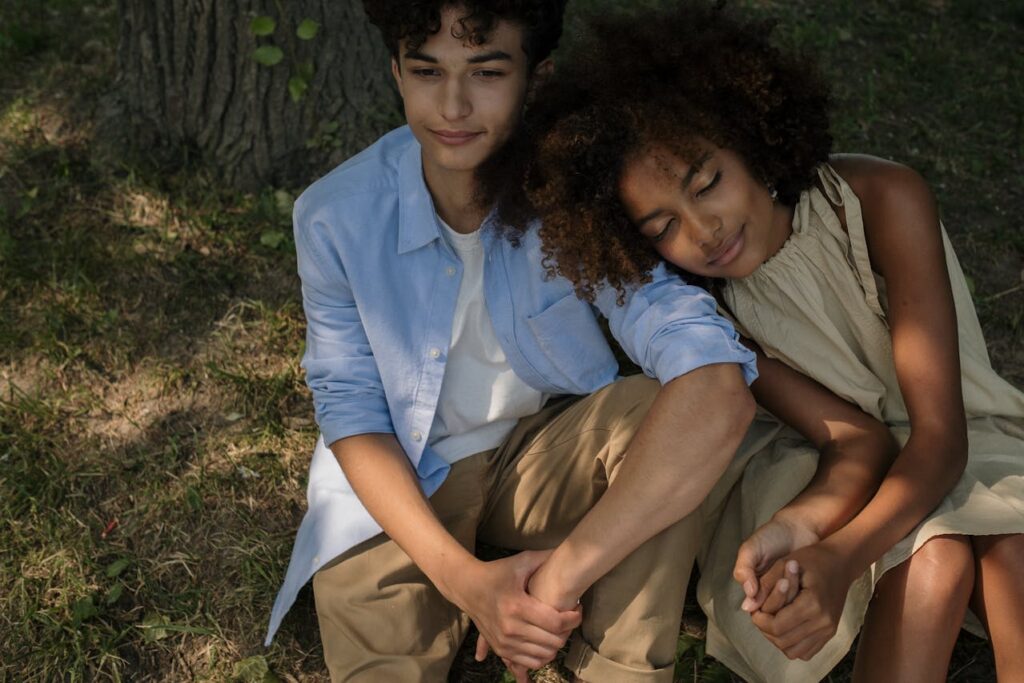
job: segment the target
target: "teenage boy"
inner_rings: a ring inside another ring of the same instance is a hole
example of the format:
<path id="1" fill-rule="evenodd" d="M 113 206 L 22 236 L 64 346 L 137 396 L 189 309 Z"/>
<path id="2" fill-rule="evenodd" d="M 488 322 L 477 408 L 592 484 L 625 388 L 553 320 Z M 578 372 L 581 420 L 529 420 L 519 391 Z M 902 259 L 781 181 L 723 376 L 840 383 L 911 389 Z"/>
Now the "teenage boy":
<path id="1" fill-rule="evenodd" d="M 756 375 L 752 354 L 739 345 L 730 325 L 714 315 L 713 299 L 662 271 L 618 306 L 614 290 L 599 293 L 597 305 L 618 341 L 647 374 L 616 381 L 617 365 L 590 306 L 577 298 L 567 280 L 546 277 L 535 229 L 514 244 L 494 229 L 488 208 L 477 206 L 475 171 L 507 141 L 520 119 L 531 81 L 551 67 L 548 57 L 560 37 L 564 1 L 365 1 L 365 8 L 393 51 L 392 67 L 408 122 L 309 187 L 295 205 L 295 234 L 308 330 L 304 363 L 322 436 L 311 464 L 308 511 L 300 527 L 285 583 L 273 608 L 268 643 L 301 586 L 312 576 L 326 662 L 334 681 L 443 681 L 471 618 L 480 629 L 479 656 L 490 646 L 519 673 L 548 662 L 582 620 L 565 662 L 582 681 L 670 681 L 684 591 L 699 539 L 696 509 L 727 466 L 755 410 L 745 383 Z M 524 552 L 489 563 L 473 557 L 475 539 Z"/>

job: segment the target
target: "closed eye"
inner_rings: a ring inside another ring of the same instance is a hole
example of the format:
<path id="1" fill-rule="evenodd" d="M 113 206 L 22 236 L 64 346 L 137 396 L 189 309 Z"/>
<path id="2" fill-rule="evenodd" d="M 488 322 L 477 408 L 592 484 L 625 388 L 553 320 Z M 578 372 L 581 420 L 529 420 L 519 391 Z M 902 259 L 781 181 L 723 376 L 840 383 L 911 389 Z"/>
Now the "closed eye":
<path id="1" fill-rule="evenodd" d="M 650 241 L 653 243 L 657 243 L 664 239 L 670 229 L 672 225 L 675 221 L 675 219 L 670 219 L 665 225 L 658 233 L 650 237 Z"/>
<path id="2" fill-rule="evenodd" d="M 721 177 L 721 172 L 717 171 L 710 182 L 706 186 L 695 193 L 695 197 L 699 198 L 705 195 L 713 189 L 718 183 Z"/>

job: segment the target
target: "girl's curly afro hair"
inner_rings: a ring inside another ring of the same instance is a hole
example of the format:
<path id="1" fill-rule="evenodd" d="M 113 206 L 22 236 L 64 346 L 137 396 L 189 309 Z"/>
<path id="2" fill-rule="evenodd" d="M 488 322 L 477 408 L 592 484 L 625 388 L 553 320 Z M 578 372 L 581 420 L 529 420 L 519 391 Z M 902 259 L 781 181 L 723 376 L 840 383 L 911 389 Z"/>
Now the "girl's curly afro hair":
<path id="1" fill-rule="evenodd" d="M 419 49 L 430 35 L 437 33 L 441 27 L 441 11 L 450 6 L 462 9 L 461 19 L 453 30 L 453 36 L 474 45 L 484 45 L 492 28 L 501 20 L 515 21 L 525 28 L 524 50 L 528 56 L 531 68 L 549 56 L 561 37 L 566 0 L 363 0 L 364 9 L 371 22 L 380 29 L 386 44 L 392 55 L 397 58 L 400 41 L 406 40 L 409 48 L 413 50 Z"/>
<path id="2" fill-rule="evenodd" d="M 618 198 L 623 163 L 655 143 L 665 146 L 691 163 L 702 154 L 707 143 L 738 152 L 754 176 L 777 188 L 779 201 L 791 204 L 811 185 L 814 167 L 826 160 L 831 146 L 828 124 L 828 90 L 810 62 L 781 52 L 769 43 L 770 24 L 741 20 L 719 5 L 688 1 L 675 4 L 671 10 L 637 10 L 585 19 L 582 43 L 537 93 L 502 170 L 481 172 L 482 192 L 492 192 L 511 238 L 516 239 L 531 219 L 539 216 L 548 272 L 570 278 L 581 297 L 592 299 L 596 287 L 606 283 L 618 289 L 621 299 L 626 287 L 645 281 L 659 260 L 657 254 L 629 221 Z M 523 179 L 509 184 L 508 172 Z"/>

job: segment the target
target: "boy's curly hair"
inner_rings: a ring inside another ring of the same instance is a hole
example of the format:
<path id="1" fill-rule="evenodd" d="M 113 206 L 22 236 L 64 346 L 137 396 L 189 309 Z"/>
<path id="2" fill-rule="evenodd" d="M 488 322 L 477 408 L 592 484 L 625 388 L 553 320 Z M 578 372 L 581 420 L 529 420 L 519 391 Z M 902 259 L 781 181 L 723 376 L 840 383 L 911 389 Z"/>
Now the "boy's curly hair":
<path id="1" fill-rule="evenodd" d="M 500 20 L 508 20 L 521 24 L 525 31 L 525 41 L 523 48 L 527 55 L 530 68 L 547 58 L 557 45 L 561 36 L 566 0 L 363 0 L 364 9 L 371 22 L 380 29 L 385 42 L 393 57 L 397 58 L 400 41 L 407 40 L 409 49 L 418 50 L 429 37 L 441 29 L 441 11 L 448 6 L 461 8 L 462 16 L 452 31 L 454 37 L 478 46 L 486 43 L 489 34 Z"/>
<path id="2" fill-rule="evenodd" d="M 827 159 L 831 146 L 828 121 L 828 89 L 810 62 L 781 52 L 768 43 L 770 23 L 740 20 L 719 4 L 686 1 L 668 10 L 642 10 L 587 18 L 583 40 L 567 63 L 560 63 L 553 78 L 537 92 L 521 132 L 507 151 L 504 169 L 482 169 L 478 180 L 498 203 L 506 235 L 515 241 L 535 216 L 543 220 L 540 230 L 549 274 L 559 274 L 573 281 L 580 296 L 592 301 L 597 286 L 607 283 L 617 289 L 621 299 L 626 287 L 646 281 L 660 257 L 628 219 L 618 197 L 623 163 L 655 143 L 667 147 L 689 162 L 698 159 L 707 143 L 735 151 L 744 159 L 753 176 L 777 188 L 779 201 L 794 205 L 801 191 L 811 186 L 814 167 Z M 523 182 L 508 182 L 510 171 Z"/>

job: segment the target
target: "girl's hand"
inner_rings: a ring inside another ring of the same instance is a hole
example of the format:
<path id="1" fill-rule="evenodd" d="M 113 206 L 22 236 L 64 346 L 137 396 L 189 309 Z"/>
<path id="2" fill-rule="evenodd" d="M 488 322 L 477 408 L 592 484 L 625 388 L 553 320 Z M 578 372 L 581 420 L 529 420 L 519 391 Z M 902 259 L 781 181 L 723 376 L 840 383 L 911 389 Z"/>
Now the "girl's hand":
<path id="1" fill-rule="evenodd" d="M 759 610 L 752 614 L 753 622 L 769 640 L 789 658 L 807 660 L 814 656 L 836 633 L 852 578 L 847 573 L 848 562 L 844 553 L 823 542 L 796 551 L 786 558 L 786 563 L 795 559 L 801 569 L 800 590 L 794 600 L 774 614 Z"/>
<path id="2" fill-rule="evenodd" d="M 745 611 L 752 612 L 760 608 L 779 579 L 783 578 L 783 568 L 774 576 L 766 581 L 760 578 L 781 558 L 801 548 L 817 543 L 820 539 L 813 529 L 797 520 L 788 518 L 781 514 L 776 514 L 771 520 L 756 530 L 739 548 L 733 574 L 734 578 L 743 588 L 746 598 L 741 606 Z"/>
<path id="3" fill-rule="evenodd" d="M 746 598 L 741 606 L 744 611 L 751 613 L 758 611 L 773 615 L 794 600 L 800 589 L 801 583 L 801 570 L 797 561 L 793 559 L 778 560 L 765 574 L 760 577 L 760 586 L 758 594 L 755 598 Z"/>

